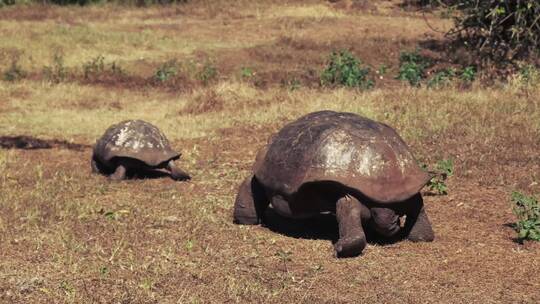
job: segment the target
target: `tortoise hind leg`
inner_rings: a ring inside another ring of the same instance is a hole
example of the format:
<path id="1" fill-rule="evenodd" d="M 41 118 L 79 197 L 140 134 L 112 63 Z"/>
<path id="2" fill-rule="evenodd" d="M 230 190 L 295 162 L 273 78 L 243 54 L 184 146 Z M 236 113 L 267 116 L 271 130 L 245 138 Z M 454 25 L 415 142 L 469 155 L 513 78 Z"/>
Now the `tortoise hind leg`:
<path id="1" fill-rule="evenodd" d="M 122 180 L 126 179 L 126 174 L 127 170 L 125 166 L 122 164 L 118 164 L 118 165 L 116 169 L 113 174 L 109 176 L 110 179 L 115 181 Z"/>
<path id="2" fill-rule="evenodd" d="M 239 190 L 235 202 L 233 214 L 233 222 L 237 224 L 252 225 L 261 224 L 264 213 L 269 204 L 269 200 L 267 198 L 263 187 L 253 175 L 243 181 L 239 188 Z"/>
<path id="3" fill-rule="evenodd" d="M 434 233 L 426 212 L 424 207 L 423 200 L 420 194 L 418 194 L 411 198 L 410 204 L 407 204 L 407 210 L 405 211 L 406 217 L 404 231 L 404 236 L 409 240 L 415 242 L 430 242 L 434 240 Z"/>
<path id="4" fill-rule="evenodd" d="M 364 231 L 362 225 L 362 205 L 357 199 L 349 195 L 346 195 L 338 200 L 336 204 L 336 215 L 339 227 L 339 239 L 334 246 L 337 257 L 352 257 L 361 254 L 367 243 Z"/>
<path id="5" fill-rule="evenodd" d="M 177 167 L 174 160 L 170 160 L 167 164 L 167 169 L 169 170 L 171 178 L 178 181 L 190 180 L 191 176 L 186 172 Z"/>

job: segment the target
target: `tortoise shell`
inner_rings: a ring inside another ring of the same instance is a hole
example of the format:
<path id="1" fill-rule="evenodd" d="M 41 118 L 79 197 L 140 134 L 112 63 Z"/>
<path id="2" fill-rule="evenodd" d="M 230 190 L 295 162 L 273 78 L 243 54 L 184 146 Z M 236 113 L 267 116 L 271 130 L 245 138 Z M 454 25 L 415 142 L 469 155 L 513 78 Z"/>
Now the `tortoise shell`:
<path id="1" fill-rule="evenodd" d="M 268 145 L 259 152 L 254 167 L 254 173 L 257 180 L 271 192 L 291 197 L 306 183 L 319 182 L 336 182 L 360 192 L 369 198 L 380 203 L 391 203 L 404 201 L 416 194 L 432 177 L 420 167 L 406 144 L 392 128 L 384 124 L 354 114 L 329 111 L 321 111 L 308 114 L 287 125 L 274 136 Z"/>
<path id="2" fill-rule="evenodd" d="M 98 139 L 94 148 L 94 156 L 103 164 L 109 166 L 114 158 L 124 157 L 138 160 L 151 167 L 155 167 L 168 161 L 180 158 L 180 153 L 173 151 L 168 140 L 162 132 L 155 126 L 147 122 L 140 120 L 126 120 L 109 127 L 100 139 Z"/>

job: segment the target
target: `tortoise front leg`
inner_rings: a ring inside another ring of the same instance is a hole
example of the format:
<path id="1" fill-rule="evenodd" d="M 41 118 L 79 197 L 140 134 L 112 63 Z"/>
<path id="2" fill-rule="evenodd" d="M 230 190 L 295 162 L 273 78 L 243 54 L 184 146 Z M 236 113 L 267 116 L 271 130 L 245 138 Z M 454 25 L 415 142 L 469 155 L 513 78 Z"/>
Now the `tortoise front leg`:
<path id="1" fill-rule="evenodd" d="M 126 177 L 126 171 L 127 171 L 126 167 L 122 164 L 118 164 L 114 173 L 108 177 L 112 180 L 118 181 L 119 180 L 124 180 Z"/>
<path id="2" fill-rule="evenodd" d="M 99 166 L 96 159 L 93 156 L 91 160 L 91 165 L 92 173 L 101 173 L 100 168 L 99 170 Z"/>
<path id="3" fill-rule="evenodd" d="M 234 207 L 233 216 L 233 222 L 237 224 L 252 225 L 256 225 L 262 223 L 264 213 L 269 204 L 269 201 L 266 196 L 263 186 L 262 186 L 253 175 L 243 181 L 239 188 Z"/>
<path id="4" fill-rule="evenodd" d="M 406 217 L 404 230 L 404 234 L 407 239 L 414 242 L 430 242 L 434 240 L 434 233 L 426 212 L 424 206 L 422 196 L 418 194 L 411 198 L 406 207 L 405 213 Z"/>
<path id="5" fill-rule="evenodd" d="M 177 167 L 174 160 L 170 160 L 167 164 L 167 170 L 169 170 L 171 178 L 178 181 L 189 180 L 191 179 L 191 176 L 186 172 Z"/>
<path id="6" fill-rule="evenodd" d="M 339 227 L 339 239 L 334 246 L 337 257 L 349 257 L 361 254 L 367 243 L 362 224 L 362 205 L 357 199 L 350 195 L 346 195 L 338 200 L 336 204 L 336 215 Z"/>
<path id="7" fill-rule="evenodd" d="M 91 163 L 91 167 L 92 173 L 107 174 L 113 173 L 112 172 L 112 170 L 108 167 L 101 163 L 95 154 L 92 154 Z"/>

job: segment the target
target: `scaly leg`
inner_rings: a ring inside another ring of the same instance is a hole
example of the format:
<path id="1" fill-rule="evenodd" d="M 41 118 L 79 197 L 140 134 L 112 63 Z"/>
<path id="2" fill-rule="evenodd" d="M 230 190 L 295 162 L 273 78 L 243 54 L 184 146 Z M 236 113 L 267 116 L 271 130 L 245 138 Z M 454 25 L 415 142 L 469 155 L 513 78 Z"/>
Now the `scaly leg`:
<path id="1" fill-rule="evenodd" d="M 254 225 L 261 224 L 262 222 L 264 213 L 269 204 L 269 201 L 266 197 L 264 189 L 253 175 L 244 180 L 240 186 L 235 202 L 233 214 L 233 220 L 235 224 Z"/>
<path id="2" fill-rule="evenodd" d="M 174 161 L 175 160 L 170 160 L 167 165 L 167 168 L 170 172 L 171 178 L 178 181 L 189 180 L 191 179 L 190 175 L 186 172 L 177 167 Z"/>
<path id="3" fill-rule="evenodd" d="M 408 240 L 415 242 L 430 242 L 434 240 L 434 232 L 431 225 L 424 207 L 422 196 L 418 194 L 413 197 L 410 200 L 404 208 L 406 208 L 405 212 L 406 216 L 404 231 L 404 235 L 406 236 Z"/>
<path id="4" fill-rule="evenodd" d="M 121 164 L 119 164 L 113 174 L 109 176 L 111 180 L 116 180 L 114 181 L 123 180 L 126 178 L 126 171 L 127 171 L 125 166 Z"/>
<path id="5" fill-rule="evenodd" d="M 349 195 L 346 195 L 338 200 L 336 204 L 336 215 L 339 226 L 339 239 L 335 245 L 334 245 L 336 253 L 338 257 L 349 257 L 359 255 L 366 246 L 366 239 L 362 225 L 362 207 L 360 202 L 355 198 Z"/>

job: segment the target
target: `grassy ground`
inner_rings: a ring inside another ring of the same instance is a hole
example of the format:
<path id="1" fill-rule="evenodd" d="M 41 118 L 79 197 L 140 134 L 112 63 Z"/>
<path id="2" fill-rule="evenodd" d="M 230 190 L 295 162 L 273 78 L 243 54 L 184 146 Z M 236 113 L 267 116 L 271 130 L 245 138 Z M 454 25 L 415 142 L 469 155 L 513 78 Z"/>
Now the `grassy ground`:
<path id="1" fill-rule="evenodd" d="M 400 302 L 413 303 L 540 303 L 539 245 L 515 243 L 509 194 L 515 189 L 529 193 L 540 193 L 540 89 L 522 86 L 518 81 L 486 89 L 474 83 L 468 90 L 455 86 L 438 89 L 412 88 L 395 80 L 400 52 L 442 37 L 427 26 L 446 29 L 449 21 L 400 9 L 396 1 L 380 1 L 369 7 L 351 7 L 319 1 L 290 2 L 282 1 L 202 1 L 187 5 L 144 8 L 109 6 L 75 7 L 32 7 L 0 8 L 0 70 L 7 71 L 16 63 L 27 75 L 17 82 L 0 81 L 0 135 L 29 135 L 48 140 L 58 139 L 85 145 L 84 149 L 0 150 L 0 303 L 211 303 L 236 302 L 303 303 Z M 370 244 L 361 257 L 339 260 L 332 257 L 332 241 L 336 236 L 336 222 L 331 218 L 294 222 L 269 214 L 267 227 L 245 227 L 232 224 L 231 211 L 238 184 L 247 176 L 256 152 L 273 132 L 299 115 L 324 108 L 359 113 L 395 126 L 422 163 L 433 164 L 442 158 L 454 158 L 457 173 L 449 181 L 448 196 L 425 195 L 425 202 L 437 236 L 434 243 Z M 158 125 L 183 154 L 181 165 L 195 176 L 191 182 L 175 182 L 169 179 L 133 180 L 115 183 L 89 172 L 90 147 L 110 124 L 126 118 L 142 118 Z M 330 51 L 346 47 L 375 70 L 383 64 L 390 67 L 371 91 L 319 87 L 318 76 Z M 156 72 L 173 59 L 176 74 L 164 82 L 156 81 Z M 98 56 L 104 56 L 104 68 L 95 68 Z M 121 67 L 122 72 L 111 69 L 112 62 Z M 93 60 L 95 69 L 85 74 Z M 434 57 L 443 55 L 429 49 Z"/>

